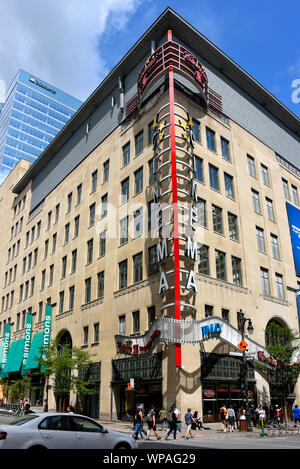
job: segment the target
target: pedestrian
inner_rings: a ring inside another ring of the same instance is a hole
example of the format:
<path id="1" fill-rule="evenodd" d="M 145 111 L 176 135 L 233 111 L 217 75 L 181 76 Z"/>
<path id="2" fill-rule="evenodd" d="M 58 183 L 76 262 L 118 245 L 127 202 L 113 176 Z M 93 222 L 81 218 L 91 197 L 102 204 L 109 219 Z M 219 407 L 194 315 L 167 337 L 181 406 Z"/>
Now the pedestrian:
<path id="1" fill-rule="evenodd" d="M 167 420 L 169 427 L 167 434 L 165 438 L 167 440 L 171 432 L 172 433 L 174 434 L 174 440 L 176 440 L 177 424 L 177 419 L 175 411 L 176 407 L 175 405 L 172 405 L 167 415 Z"/>
<path id="2" fill-rule="evenodd" d="M 296 425 L 300 424 L 300 410 L 297 404 L 296 404 L 293 410 L 294 421 L 295 425 Z"/>
<path id="3" fill-rule="evenodd" d="M 193 419 L 193 415 L 191 413 L 191 408 L 187 408 L 187 411 L 184 417 L 185 418 L 185 422 L 187 426 L 186 435 L 183 437 L 184 439 L 193 438 L 191 431 L 192 425 L 192 423 L 196 423 L 194 417 Z"/>
<path id="4" fill-rule="evenodd" d="M 141 438 L 144 439 L 142 433 L 142 424 L 144 420 L 143 418 L 143 414 L 140 406 L 138 405 L 136 409 L 135 418 L 135 428 L 133 433 L 132 436 L 131 434 L 132 438 L 138 439 L 138 433 L 140 433 Z"/>
<path id="5" fill-rule="evenodd" d="M 26 415 L 30 414 L 34 414 L 34 410 L 33 412 L 30 408 L 30 404 L 26 403 L 28 404 L 25 404 L 24 410 L 24 414 Z"/>
<path id="6" fill-rule="evenodd" d="M 178 408 L 177 408 L 175 403 L 171 404 L 174 406 L 174 410 L 176 417 L 176 422 L 178 423 L 176 423 L 178 431 L 181 433 L 181 428 L 179 424 L 180 422 L 179 418 L 180 414 L 180 412 Z"/>
<path id="7" fill-rule="evenodd" d="M 162 431 L 166 431 L 168 427 L 167 420 L 167 412 L 165 408 L 163 407 L 162 406 L 159 412 L 160 421 L 161 425 L 161 429 Z"/>
<path id="8" fill-rule="evenodd" d="M 263 408 L 265 412 L 265 416 L 266 422 L 269 418 L 269 408 L 266 402 L 265 404 L 264 402 L 263 407 Z"/>
<path id="9" fill-rule="evenodd" d="M 226 404 L 223 404 L 219 411 L 221 416 L 222 425 L 222 429 L 225 433 L 227 431 L 226 428 L 227 425 L 226 424 L 227 409 L 225 405 Z"/>
<path id="10" fill-rule="evenodd" d="M 70 406 L 67 407 L 67 413 L 72 413 L 73 415 L 74 411 L 74 407 L 70 405 Z"/>
<path id="11" fill-rule="evenodd" d="M 151 429 L 153 430 L 157 440 L 160 440 L 161 438 L 158 434 L 156 426 L 156 422 L 155 407 L 152 405 L 150 408 L 146 417 L 147 425 L 148 423 L 147 438 L 145 439 L 149 440 L 150 439 L 149 437 Z"/>
<path id="12" fill-rule="evenodd" d="M 263 423 L 264 424 L 266 417 L 266 413 L 264 409 L 260 403 L 258 406 L 258 414 L 259 424 L 261 427 Z"/>
<path id="13" fill-rule="evenodd" d="M 229 431 L 232 432 L 234 427 L 235 417 L 235 412 L 232 405 L 230 405 L 227 412 L 228 420 Z"/>

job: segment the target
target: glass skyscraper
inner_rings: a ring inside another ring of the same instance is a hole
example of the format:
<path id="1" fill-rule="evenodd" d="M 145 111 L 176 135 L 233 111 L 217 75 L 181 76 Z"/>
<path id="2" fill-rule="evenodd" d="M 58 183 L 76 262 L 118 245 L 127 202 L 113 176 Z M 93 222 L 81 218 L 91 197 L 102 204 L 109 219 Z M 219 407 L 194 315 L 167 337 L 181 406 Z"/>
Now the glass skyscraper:
<path id="1" fill-rule="evenodd" d="M 21 70 L 19 70 L 15 78 L 8 89 L 5 102 L 0 113 L 0 185 L 18 162 L 22 158 L 32 162 L 36 160 L 51 141 L 74 114 L 78 110 L 82 103 L 81 101 L 49 84 L 33 75 Z"/>

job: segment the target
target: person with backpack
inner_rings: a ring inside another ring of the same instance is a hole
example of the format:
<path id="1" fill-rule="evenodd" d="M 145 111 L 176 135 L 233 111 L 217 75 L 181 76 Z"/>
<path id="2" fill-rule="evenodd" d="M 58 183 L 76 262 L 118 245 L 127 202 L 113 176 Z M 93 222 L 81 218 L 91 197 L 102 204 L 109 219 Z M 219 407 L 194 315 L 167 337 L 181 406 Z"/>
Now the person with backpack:
<path id="1" fill-rule="evenodd" d="M 177 418 L 175 412 L 174 412 L 176 407 L 173 405 L 172 405 L 167 415 L 167 421 L 169 425 L 169 429 L 165 438 L 167 440 L 170 434 L 173 433 L 174 435 L 174 440 L 176 440 L 177 424 Z"/>
<path id="2" fill-rule="evenodd" d="M 150 439 L 149 437 L 151 429 L 153 430 L 155 435 L 157 438 L 157 440 L 160 440 L 162 438 L 158 435 L 156 425 L 155 406 L 154 408 L 153 404 L 150 408 L 146 417 L 147 425 L 148 423 L 147 438 L 145 439 L 149 440 Z"/>
<path id="3" fill-rule="evenodd" d="M 227 409 L 224 403 L 222 407 L 221 407 L 219 412 L 220 412 L 221 419 L 222 423 L 222 429 L 225 433 L 227 431 L 226 428 L 227 422 L 226 424 Z"/>
<path id="4" fill-rule="evenodd" d="M 193 419 L 193 415 L 191 413 L 191 408 L 188 408 L 186 413 L 184 417 L 185 418 L 185 422 L 187 426 L 186 435 L 183 437 L 184 439 L 193 438 L 191 431 L 192 427 L 192 423 L 196 424 L 194 417 Z"/>

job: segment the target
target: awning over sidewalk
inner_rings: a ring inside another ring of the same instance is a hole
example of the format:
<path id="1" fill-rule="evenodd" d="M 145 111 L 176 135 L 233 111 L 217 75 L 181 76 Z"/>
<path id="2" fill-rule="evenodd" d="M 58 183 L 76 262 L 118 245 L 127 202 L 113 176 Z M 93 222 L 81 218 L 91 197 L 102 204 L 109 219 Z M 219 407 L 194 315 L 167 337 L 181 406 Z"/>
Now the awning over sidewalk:
<path id="1" fill-rule="evenodd" d="M 25 367 L 25 371 L 26 370 L 34 369 L 39 367 L 39 363 L 37 359 L 42 357 L 41 356 L 41 347 L 43 346 L 43 342 L 44 332 L 40 332 L 42 333 L 35 334 L 33 337 L 27 360 Z"/>
<path id="2" fill-rule="evenodd" d="M 21 339 L 11 343 L 10 348 L 8 354 L 7 361 L 4 368 L 3 372 L 4 374 L 14 372 L 20 371 L 23 356 L 25 339 Z"/>

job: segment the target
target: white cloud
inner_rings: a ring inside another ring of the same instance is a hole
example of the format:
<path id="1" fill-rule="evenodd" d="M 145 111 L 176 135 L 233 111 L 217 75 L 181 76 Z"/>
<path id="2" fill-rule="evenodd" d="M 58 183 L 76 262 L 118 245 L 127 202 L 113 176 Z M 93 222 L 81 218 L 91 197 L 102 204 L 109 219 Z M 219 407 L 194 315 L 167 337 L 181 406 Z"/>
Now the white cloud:
<path id="1" fill-rule="evenodd" d="M 131 14 L 135 12 L 141 0 L 8 0 L 0 0 L 1 21 L 0 36 L 0 79 L 4 80 L 8 88 L 19 67 L 80 99 L 86 99 L 90 94 L 109 72 L 98 48 L 99 37 L 110 28 L 111 31 L 123 29 Z"/>

